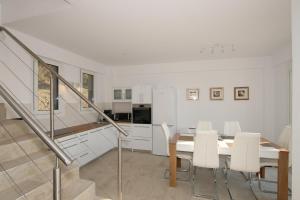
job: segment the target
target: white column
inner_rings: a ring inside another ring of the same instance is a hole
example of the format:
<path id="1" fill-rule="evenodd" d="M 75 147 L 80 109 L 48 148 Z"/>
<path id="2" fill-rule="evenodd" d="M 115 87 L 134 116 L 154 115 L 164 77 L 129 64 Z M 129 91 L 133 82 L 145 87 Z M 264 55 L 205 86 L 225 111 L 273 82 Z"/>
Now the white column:
<path id="1" fill-rule="evenodd" d="M 299 191 L 300 185 L 300 144 L 299 146 L 300 138 L 300 0 L 292 0 L 292 33 L 293 55 L 293 111 L 293 121 L 292 119 L 293 127 L 293 166 L 293 178 L 292 182 L 293 184 L 292 188 L 293 192 L 292 197 L 293 200 L 300 200 L 300 189 Z"/>

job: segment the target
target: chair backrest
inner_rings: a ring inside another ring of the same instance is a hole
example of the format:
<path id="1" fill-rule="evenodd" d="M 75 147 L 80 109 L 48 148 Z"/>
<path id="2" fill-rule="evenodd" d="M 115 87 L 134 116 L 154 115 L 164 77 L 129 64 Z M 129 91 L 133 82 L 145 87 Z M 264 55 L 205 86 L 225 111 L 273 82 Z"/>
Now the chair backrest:
<path id="1" fill-rule="evenodd" d="M 278 145 L 288 150 L 289 150 L 289 166 L 293 165 L 292 164 L 292 127 L 290 125 L 286 125 L 288 126 L 285 126 L 279 137 L 278 141 Z"/>
<path id="2" fill-rule="evenodd" d="M 198 121 L 196 129 L 196 133 L 198 133 L 200 131 L 207 131 L 212 130 L 212 122 L 210 121 Z"/>
<path id="3" fill-rule="evenodd" d="M 161 125 L 162 128 L 164 133 L 166 145 L 165 144 L 166 148 L 166 150 L 168 157 L 169 155 L 169 145 L 170 131 L 168 126 L 166 122 L 163 122 Z"/>
<path id="4" fill-rule="evenodd" d="M 235 137 L 233 145 L 231 151 L 231 158 L 230 169 L 238 171 L 249 172 L 259 172 L 260 168 L 260 159 L 259 155 L 260 149 L 260 138 L 261 134 L 259 133 L 238 133 Z"/>
<path id="5" fill-rule="evenodd" d="M 193 165 L 198 167 L 211 168 L 219 168 L 219 164 L 218 145 L 218 137 L 217 132 L 213 131 L 207 131 L 200 134 L 197 134 L 194 139 L 194 144 L 193 161 Z"/>
<path id="6" fill-rule="evenodd" d="M 240 125 L 238 121 L 228 121 L 224 123 L 224 135 L 229 136 L 234 136 L 238 133 L 241 133 L 241 129 Z"/>

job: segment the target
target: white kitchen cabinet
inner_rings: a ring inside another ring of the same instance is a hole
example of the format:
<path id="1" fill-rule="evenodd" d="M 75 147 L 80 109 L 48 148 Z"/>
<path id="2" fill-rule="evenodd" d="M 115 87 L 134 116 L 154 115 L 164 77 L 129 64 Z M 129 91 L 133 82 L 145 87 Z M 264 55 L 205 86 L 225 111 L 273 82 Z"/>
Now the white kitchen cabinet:
<path id="1" fill-rule="evenodd" d="M 132 98 L 132 89 L 130 88 L 113 88 L 113 101 L 116 102 L 130 102 Z"/>
<path id="2" fill-rule="evenodd" d="M 146 124 L 121 124 L 123 125 L 119 125 L 130 135 L 127 137 L 122 136 L 122 147 L 125 148 L 139 150 L 145 150 L 152 151 L 152 125 Z"/>
<path id="3" fill-rule="evenodd" d="M 153 138 L 152 137 L 152 125 L 146 124 L 133 124 L 132 127 L 133 127 L 131 136 L 134 137 Z"/>
<path id="4" fill-rule="evenodd" d="M 65 152 L 77 163 L 81 166 L 86 164 L 96 158 L 102 155 L 108 151 L 116 147 L 117 143 L 116 130 L 110 125 L 86 131 L 57 139 L 55 141 L 62 149 Z"/>
<path id="5" fill-rule="evenodd" d="M 132 103 L 135 104 L 151 104 L 152 102 L 152 87 L 147 85 L 143 86 L 134 86 L 132 89 Z"/>

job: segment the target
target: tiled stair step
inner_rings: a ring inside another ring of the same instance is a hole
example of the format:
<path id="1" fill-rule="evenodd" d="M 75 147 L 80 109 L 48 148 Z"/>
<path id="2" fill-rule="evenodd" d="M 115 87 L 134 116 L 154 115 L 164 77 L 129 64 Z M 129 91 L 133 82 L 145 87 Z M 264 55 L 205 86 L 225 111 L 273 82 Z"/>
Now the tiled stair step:
<path id="1" fill-rule="evenodd" d="M 52 182 L 46 179 L 42 179 L 39 177 L 34 178 L 34 177 L 29 180 L 25 180 L 17 184 L 17 186 L 12 186 L 2 191 L 0 191 L 0 197 L 2 197 L 6 200 L 19 200 L 23 199 L 30 200 L 42 200 L 46 199 L 51 196 L 52 196 Z M 79 180 L 79 172 L 78 168 L 74 167 L 72 168 L 66 168 L 62 169 L 61 173 L 62 173 L 61 177 L 62 181 L 62 188 L 67 187 L 76 180 Z M 51 172 L 51 174 L 49 169 L 49 172 L 47 173 L 52 180 L 52 169 Z"/>
<path id="2" fill-rule="evenodd" d="M 3 162 L 1 160 L 1 165 L 0 172 L 4 171 L 9 171 L 11 169 L 21 165 L 25 164 L 29 162 L 36 161 L 42 158 L 47 156 L 51 156 L 52 152 L 51 152 L 47 150 L 41 150 L 43 151 L 36 152 L 26 155 L 19 157 L 15 159 Z"/>
<path id="3" fill-rule="evenodd" d="M 50 166 L 45 169 L 41 168 L 49 163 L 48 160 L 51 156 L 51 152 L 46 151 L 48 152 L 39 152 L 32 155 L 30 155 L 34 161 L 34 163 L 27 157 L 18 158 L 18 159 L 7 162 L 1 163 L 0 182 L 4 184 L 0 184 L 0 192 L 8 187 L 10 187 L 10 182 L 17 183 L 22 182 L 22 181 L 30 179 L 34 177 L 40 176 L 40 179 L 46 179 L 45 173 L 42 172 L 41 169 L 46 170 L 48 170 Z"/>
<path id="4" fill-rule="evenodd" d="M 74 181 L 67 187 L 62 189 L 62 199 L 65 200 L 93 200 L 95 197 L 95 183 L 87 180 L 79 179 L 75 181 Z M 45 199 L 46 200 L 52 200 L 52 195 Z"/>
<path id="5" fill-rule="evenodd" d="M 38 137 L 32 136 L 21 136 L 16 138 L 17 142 L 17 143 L 11 141 L 5 140 L 7 141 L 2 141 L 3 145 L 0 145 L 0 158 L 1 162 L 17 159 L 18 157 L 22 157 L 26 155 L 26 154 L 30 154 L 36 152 L 38 152 L 42 150 L 46 150 L 47 148 Z"/>
<path id="6" fill-rule="evenodd" d="M 0 140 L 0 145 L 5 145 L 10 144 L 15 142 L 19 143 L 17 142 L 20 142 L 31 139 L 36 138 L 38 137 L 34 134 L 29 133 L 31 134 L 26 134 L 17 136 L 13 138 L 12 138 L 9 136 L 8 136 L 5 138 Z"/>
<path id="7" fill-rule="evenodd" d="M 6 128 L 5 129 L 9 131 L 9 133 L 15 137 L 21 135 L 27 134 L 29 133 L 33 133 L 33 131 L 23 120 L 7 119 L 6 120 L 2 120 L 0 124 L 0 128 L 2 125 Z"/>

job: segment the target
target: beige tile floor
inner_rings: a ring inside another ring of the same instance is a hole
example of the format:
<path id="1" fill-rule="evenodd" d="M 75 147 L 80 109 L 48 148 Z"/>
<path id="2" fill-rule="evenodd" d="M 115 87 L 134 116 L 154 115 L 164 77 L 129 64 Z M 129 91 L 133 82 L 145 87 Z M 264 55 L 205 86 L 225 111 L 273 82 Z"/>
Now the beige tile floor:
<path id="1" fill-rule="evenodd" d="M 192 196 L 192 186 L 191 182 L 179 182 L 176 188 L 168 187 L 168 180 L 163 179 L 163 170 L 168 167 L 168 157 L 156 156 L 149 153 L 139 152 L 123 151 L 123 186 L 124 184 L 123 191 L 124 200 L 186 200 L 201 199 Z M 88 179 L 96 182 L 96 192 L 99 197 L 106 198 L 117 199 L 117 151 L 111 151 L 80 169 L 80 174 L 81 178 Z M 230 175 L 231 190 L 235 200 L 254 200 L 254 198 L 247 183 L 240 173 L 234 172 Z M 206 169 L 199 169 L 197 176 L 195 190 L 198 192 L 212 194 L 214 190 L 212 176 L 210 171 Z M 224 177 L 220 170 L 218 174 L 218 192 L 220 200 L 225 200 L 230 199 L 224 183 Z M 267 200 L 276 199 L 276 195 L 260 193 L 257 187 L 257 183 L 255 183 L 254 187 L 258 197 L 262 200 Z M 268 175 L 273 176 L 274 172 L 270 171 Z"/>

